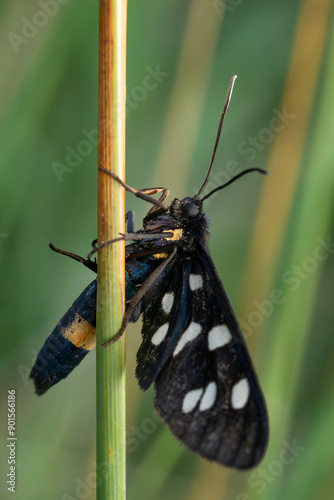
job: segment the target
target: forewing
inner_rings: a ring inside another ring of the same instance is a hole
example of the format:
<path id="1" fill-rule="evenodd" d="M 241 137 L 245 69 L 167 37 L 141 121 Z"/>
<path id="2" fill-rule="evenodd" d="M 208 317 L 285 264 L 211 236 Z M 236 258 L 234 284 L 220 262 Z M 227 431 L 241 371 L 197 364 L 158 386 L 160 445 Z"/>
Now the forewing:
<path id="1" fill-rule="evenodd" d="M 268 423 L 267 412 L 263 396 L 238 325 L 224 290 L 211 259 L 204 247 L 199 244 L 197 257 L 191 261 L 190 270 L 183 269 L 183 289 L 186 285 L 185 280 L 188 279 L 187 308 L 191 312 L 169 358 L 158 375 L 155 386 L 156 391 L 155 406 L 159 414 L 173 433 L 186 447 L 208 459 L 225 465 L 243 469 L 249 468 L 257 464 L 262 457 L 266 448 L 268 437 Z"/>
<path id="2" fill-rule="evenodd" d="M 191 312 L 188 308 L 189 298 L 189 289 L 188 284 L 191 261 L 187 259 L 181 264 L 177 257 L 164 271 L 148 291 L 143 299 L 141 309 L 143 313 L 142 342 L 137 354 L 137 360 L 136 375 L 141 389 L 146 390 L 155 381 L 158 374 L 172 353 L 178 340 L 188 323 Z"/>

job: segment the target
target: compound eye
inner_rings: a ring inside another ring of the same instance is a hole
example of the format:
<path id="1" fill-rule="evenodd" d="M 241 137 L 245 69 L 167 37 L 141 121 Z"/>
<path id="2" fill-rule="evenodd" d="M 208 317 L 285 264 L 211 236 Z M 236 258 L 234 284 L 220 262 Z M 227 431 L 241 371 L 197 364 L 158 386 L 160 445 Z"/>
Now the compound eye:
<path id="1" fill-rule="evenodd" d="M 186 217 L 193 218 L 197 217 L 199 213 L 199 207 L 193 203 L 185 205 L 184 205 L 183 209 Z"/>

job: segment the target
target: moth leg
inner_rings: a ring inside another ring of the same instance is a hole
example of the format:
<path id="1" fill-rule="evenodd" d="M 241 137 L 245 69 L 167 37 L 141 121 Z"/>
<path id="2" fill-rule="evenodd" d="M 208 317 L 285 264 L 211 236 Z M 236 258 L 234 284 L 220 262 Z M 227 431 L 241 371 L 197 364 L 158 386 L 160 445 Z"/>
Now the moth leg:
<path id="1" fill-rule="evenodd" d="M 132 298 L 124 315 L 121 328 L 120 329 L 116 336 L 106 343 L 102 344 L 102 347 L 105 347 L 117 341 L 123 334 L 127 325 L 129 322 L 133 311 L 138 304 L 142 299 L 152 285 L 156 280 L 167 265 L 171 262 L 175 255 L 178 247 L 174 246 L 172 253 L 156 268 L 142 284 L 139 289 Z"/>
<path id="2" fill-rule="evenodd" d="M 162 202 L 166 200 L 169 195 L 170 192 L 168 188 L 160 187 L 154 187 L 152 188 L 148 188 L 140 189 L 139 191 L 144 194 L 150 195 L 156 194 L 162 192 L 162 194 L 159 199 L 160 202 Z"/>
<path id="3" fill-rule="evenodd" d="M 122 241 L 132 241 L 153 240 L 157 240 L 167 238 L 171 238 L 174 234 L 171 232 L 165 232 L 148 234 L 137 232 L 133 233 L 125 234 L 120 233 L 120 237 L 104 242 L 97 246 L 94 246 L 92 250 L 88 253 L 86 259 L 90 259 L 91 256 L 103 248 L 111 244 Z M 159 252 L 154 251 L 153 254 Z M 165 253 L 165 249 L 164 251 L 160 253 Z"/>
<path id="4" fill-rule="evenodd" d="M 160 202 L 164 202 L 167 197 L 168 197 L 170 192 L 168 188 L 160 187 L 155 187 L 151 188 L 145 188 L 140 190 L 140 192 L 151 196 L 151 195 L 162 192 L 162 193 L 159 199 Z M 166 210 L 164 210 L 158 206 L 155 205 L 149 210 L 144 219 L 144 224 L 148 219 L 152 218 L 152 214 L 154 214 L 154 218 L 157 214 L 165 212 L 164 211 Z"/>
<path id="5" fill-rule="evenodd" d="M 127 224 L 127 233 L 134 233 L 135 231 L 135 212 L 132 210 L 131 210 L 126 213 L 125 220 Z"/>
<path id="6" fill-rule="evenodd" d="M 95 271 L 96 273 L 96 262 L 94 263 L 90 262 L 90 257 L 84 258 L 78 255 L 59 249 L 54 246 L 51 241 L 49 245 L 54 252 L 62 254 L 82 263 L 87 267 Z M 127 233 L 133 233 L 135 232 L 134 228 L 135 212 L 131 210 L 125 214 L 125 220 L 127 223 Z M 93 250 L 89 254 L 89 256 L 94 253 L 100 248 L 97 245 L 97 239 L 94 239 L 91 244 Z M 93 267 L 90 267 L 92 263 Z"/>
<path id="7" fill-rule="evenodd" d="M 168 211 L 169 207 L 162 202 L 169 196 L 169 189 L 161 187 L 153 188 L 147 188 L 140 190 L 133 188 L 125 183 L 116 175 L 112 172 L 100 166 L 99 169 L 109 175 L 118 182 L 128 191 L 132 193 L 136 196 L 160 208 L 164 212 Z M 153 197 L 152 194 L 160 193 L 158 192 L 163 192 L 159 200 Z"/>
<path id="8" fill-rule="evenodd" d="M 135 214 L 135 212 L 131 210 L 125 214 L 125 221 L 127 224 L 127 233 L 133 233 L 135 232 L 134 228 Z M 91 245 L 93 249 L 96 248 L 97 240 L 98 239 L 94 239 L 91 244 Z"/>
<path id="9" fill-rule="evenodd" d="M 73 253 L 68 252 L 64 250 L 58 248 L 54 246 L 52 242 L 49 242 L 49 247 L 55 252 L 66 256 L 83 264 L 83 265 L 96 273 L 97 271 L 97 266 L 96 262 L 91 261 L 90 258 L 85 258 Z"/>

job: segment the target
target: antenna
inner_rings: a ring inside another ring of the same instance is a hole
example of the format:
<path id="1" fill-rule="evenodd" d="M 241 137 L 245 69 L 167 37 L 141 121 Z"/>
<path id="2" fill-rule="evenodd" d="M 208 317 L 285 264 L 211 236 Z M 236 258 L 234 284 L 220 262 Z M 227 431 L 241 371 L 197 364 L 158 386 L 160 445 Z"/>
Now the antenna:
<path id="1" fill-rule="evenodd" d="M 256 168 L 251 168 L 244 171 L 238 174 L 234 177 L 224 184 L 218 187 L 213 190 L 200 200 L 202 202 L 208 198 L 216 192 L 228 186 L 234 182 L 236 180 L 244 175 L 248 173 L 257 171 L 258 172 L 269 176 L 269 172 L 266 170 L 261 168 L 255 167 Z"/>
<path id="2" fill-rule="evenodd" d="M 202 193 L 208 182 L 209 178 L 215 158 L 217 149 L 219 142 L 226 113 L 230 103 L 231 98 L 234 85 L 237 75 L 234 75 L 231 80 L 228 91 L 223 110 L 220 119 L 217 132 L 216 138 L 212 155 L 208 170 L 204 181 L 202 186 L 199 191 L 195 197 L 196 199 Z"/>

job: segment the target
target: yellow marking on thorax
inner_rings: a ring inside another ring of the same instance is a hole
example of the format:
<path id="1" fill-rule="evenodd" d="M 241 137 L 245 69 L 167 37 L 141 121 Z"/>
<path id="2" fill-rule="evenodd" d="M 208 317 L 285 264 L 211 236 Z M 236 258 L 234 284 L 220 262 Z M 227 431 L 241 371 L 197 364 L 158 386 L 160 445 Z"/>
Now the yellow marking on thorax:
<path id="1" fill-rule="evenodd" d="M 173 230 L 168 230 L 168 232 L 172 232 L 173 234 L 173 236 L 168 238 L 166 238 L 166 240 L 171 241 L 176 241 L 181 239 L 183 235 L 183 229 L 177 229 Z"/>
<path id="2" fill-rule="evenodd" d="M 181 239 L 183 235 L 183 230 L 181 229 L 177 229 L 173 230 L 169 230 L 167 231 L 173 233 L 173 236 L 165 238 L 166 240 L 171 241 L 177 241 Z M 154 254 L 154 257 L 158 259 L 164 259 L 168 257 L 170 255 L 166 253 L 156 253 L 158 254 Z"/>
<path id="3" fill-rule="evenodd" d="M 96 343 L 96 328 L 78 314 L 76 314 L 75 319 L 67 329 L 63 329 L 61 330 L 63 337 L 70 341 L 74 345 L 78 348 L 82 348 L 89 351 L 95 347 Z"/>

